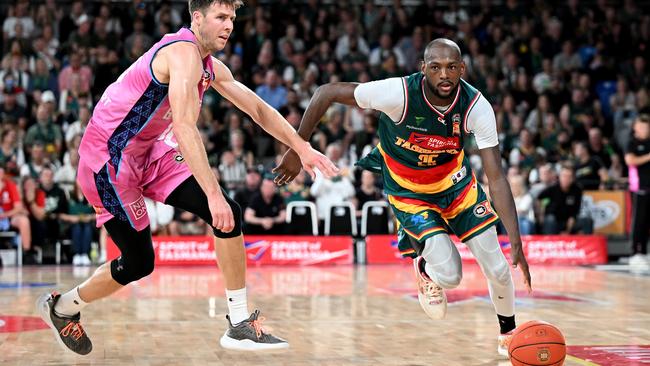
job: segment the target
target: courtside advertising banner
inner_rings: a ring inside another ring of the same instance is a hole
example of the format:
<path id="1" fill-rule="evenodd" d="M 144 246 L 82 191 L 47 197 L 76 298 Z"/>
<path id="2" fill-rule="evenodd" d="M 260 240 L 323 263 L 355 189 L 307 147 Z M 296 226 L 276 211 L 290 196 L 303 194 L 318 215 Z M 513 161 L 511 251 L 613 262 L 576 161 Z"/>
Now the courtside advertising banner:
<path id="1" fill-rule="evenodd" d="M 529 264 L 583 265 L 588 264 L 607 264 L 607 249 L 605 236 L 596 235 L 576 235 L 568 236 L 558 235 L 554 236 L 533 235 L 522 237 L 524 252 Z M 403 263 L 411 264 L 411 260 L 403 260 L 397 247 L 396 235 L 372 235 L 366 237 L 367 264 L 374 264 Z M 464 262 L 476 262 L 468 247 L 460 242 L 454 235 L 452 239 L 456 245 Z M 510 244 L 507 236 L 499 236 L 502 251 L 510 261 Z"/>
<path id="2" fill-rule="evenodd" d="M 347 236 L 316 237 L 312 236 L 245 236 L 245 242 L 248 265 L 310 265 L 351 264 L 353 260 L 353 251 L 352 238 Z M 214 250 L 214 238 L 206 236 L 161 237 L 153 237 L 156 265 L 214 265 L 216 258 Z M 108 259 L 119 257 L 119 250 L 109 237 L 107 245 Z"/>

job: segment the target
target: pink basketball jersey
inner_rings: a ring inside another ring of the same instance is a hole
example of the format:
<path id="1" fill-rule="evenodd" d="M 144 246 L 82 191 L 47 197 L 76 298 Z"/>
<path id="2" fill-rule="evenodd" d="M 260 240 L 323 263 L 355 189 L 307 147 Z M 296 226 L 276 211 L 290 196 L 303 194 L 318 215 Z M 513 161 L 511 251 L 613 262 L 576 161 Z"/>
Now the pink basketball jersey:
<path id="1" fill-rule="evenodd" d="M 156 160 L 175 147 L 176 143 L 171 132 L 172 116 L 168 96 L 168 85 L 157 81 L 152 70 L 152 61 L 161 48 L 177 42 L 197 42 L 194 32 L 187 28 L 182 28 L 178 32 L 166 35 L 126 70 L 122 73 L 118 79 L 107 88 L 95 108 L 82 140 L 79 150 L 80 155 L 95 173 L 99 171 L 109 160 L 118 172 L 122 160 L 128 155 L 130 164 L 145 166 L 148 162 Z M 203 59 L 203 77 L 197 86 L 199 93 L 200 101 L 196 108 L 200 108 L 202 98 L 215 76 L 211 56 L 209 55 Z M 153 143 L 158 140 L 168 143 Z"/>

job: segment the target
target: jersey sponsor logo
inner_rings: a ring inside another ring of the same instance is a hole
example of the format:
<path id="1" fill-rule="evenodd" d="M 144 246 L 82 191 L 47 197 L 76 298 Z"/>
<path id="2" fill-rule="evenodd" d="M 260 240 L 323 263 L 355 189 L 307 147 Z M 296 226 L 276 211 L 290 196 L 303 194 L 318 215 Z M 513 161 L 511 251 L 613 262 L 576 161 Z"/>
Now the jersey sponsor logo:
<path id="1" fill-rule="evenodd" d="M 446 137 L 435 135 L 429 135 L 412 132 L 408 140 L 411 144 L 414 144 L 423 148 L 436 150 L 437 149 L 448 149 L 457 148 L 461 145 L 458 137 Z"/>
<path id="2" fill-rule="evenodd" d="M 134 202 L 128 205 L 136 221 L 137 220 L 138 220 L 145 216 L 147 212 L 147 210 L 146 205 L 144 201 L 143 196 L 140 196 L 140 198 Z"/>
<path id="3" fill-rule="evenodd" d="M 453 128 L 453 136 L 460 136 L 460 126 L 461 118 L 459 113 L 455 113 L 452 118 Z"/>
<path id="4" fill-rule="evenodd" d="M 484 217 L 492 213 L 493 213 L 490 203 L 486 200 L 476 205 L 473 210 L 474 215 L 478 218 Z"/>
<path id="5" fill-rule="evenodd" d="M 174 157 L 174 159 L 176 162 L 180 164 L 181 163 L 184 161 L 184 157 L 179 153 L 177 153 Z"/>
<path id="6" fill-rule="evenodd" d="M 466 177 L 467 173 L 467 170 L 465 166 L 464 165 L 461 169 L 453 174 L 452 174 L 451 178 L 452 182 L 454 185 L 461 181 L 462 181 L 462 179 Z"/>
<path id="7" fill-rule="evenodd" d="M 415 118 L 415 123 L 419 126 L 425 119 L 425 117 L 417 116 Z"/>
<path id="8" fill-rule="evenodd" d="M 408 129 L 418 130 L 419 131 L 425 132 L 429 131 L 425 128 L 412 126 L 407 124 L 406 127 Z"/>

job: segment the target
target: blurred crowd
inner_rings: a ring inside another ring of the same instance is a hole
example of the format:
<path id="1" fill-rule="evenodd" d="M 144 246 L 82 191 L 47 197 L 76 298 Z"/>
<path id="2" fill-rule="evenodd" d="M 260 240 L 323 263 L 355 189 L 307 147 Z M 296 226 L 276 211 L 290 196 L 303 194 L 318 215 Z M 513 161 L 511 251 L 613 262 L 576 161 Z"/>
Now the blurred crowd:
<path id="1" fill-rule="evenodd" d="M 459 43 L 467 69 L 464 78 L 479 89 L 493 105 L 496 114 L 504 166 L 513 189 L 523 233 L 591 232 L 590 218 L 579 215 L 583 190 L 627 188 L 627 169 L 622 158 L 630 140 L 632 122 L 649 108 L 650 73 L 646 64 L 650 51 L 650 11 L 633 1 L 532 1 L 470 2 L 423 0 L 402 5 L 400 1 L 248 1 L 238 10 L 234 31 L 224 51 L 214 55 L 226 63 L 237 80 L 243 82 L 297 127 L 313 93 L 320 84 L 337 81 L 364 82 L 418 72 L 425 45 L 434 38 L 447 37 Z M 93 210 L 84 199 L 75 183 L 79 142 L 94 106 L 107 86 L 164 34 L 190 24 L 186 1 L 20 1 L 0 3 L 2 26 L 0 77 L 0 182 L 2 194 L 0 229 L 17 231 L 29 262 L 35 251 L 50 247 L 56 240 L 71 239 L 71 262 L 87 265 L 90 243 L 101 236 L 94 227 Z M 341 167 L 341 176 L 331 179 L 302 175 L 285 187 L 274 186 L 270 172 L 286 149 L 214 91 L 206 93 L 198 122 L 211 163 L 223 186 L 244 207 L 245 233 L 284 233 L 285 204 L 294 200 L 313 200 L 322 219 L 331 204 L 352 200 L 358 209 L 367 201 L 382 199 L 380 178 L 354 168 L 354 163 L 376 144 L 377 112 L 335 105 L 326 114 L 310 142 Z M 196 216 L 149 201 L 153 232 L 174 235 L 205 233 L 207 228 Z M 479 178 L 483 176 L 476 148 L 470 140 L 466 149 Z"/>

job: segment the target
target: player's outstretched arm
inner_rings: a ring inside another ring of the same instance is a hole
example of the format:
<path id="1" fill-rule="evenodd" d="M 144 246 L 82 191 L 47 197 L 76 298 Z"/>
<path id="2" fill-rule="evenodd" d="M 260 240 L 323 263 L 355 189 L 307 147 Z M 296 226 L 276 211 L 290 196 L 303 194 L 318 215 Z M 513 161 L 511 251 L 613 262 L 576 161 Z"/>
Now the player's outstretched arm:
<path id="1" fill-rule="evenodd" d="M 265 102 L 251 90 L 233 78 L 232 73 L 221 61 L 213 58 L 213 65 L 216 75 L 212 85 L 218 92 L 241 110 L 248 114 L 254 121 L 275 138 L 287 145 L 298 153 L 303 166 L 313 178 L 315 176 L 313 168 L 318 168 L 326 177 L 331 177 L 337 174 L 338 170 L 334 164 L 322 154 L 312 149 L 309 143 L 300 138 L 291 125 L 274 109 Z"/>
<path id="2" fill-rule="evenodd" d="M 166 63 L 169 74 L 169 88 L 168 93 L 173 119 L 172 125 L 175 138 L 190 170 L 207 196 L 214 227 L 224 232 L 230 232 L 234 227 L 234 220 L 231 208 L 223 196 L 217 180 L 210 168 L 205 148 L 198 129 L 196 125 L 199 113 L 199 95 L 197 86 L 203 74 L 203 68 L 200 54 L 196 46 L 190 43 L 179 42 L 166 48 L 160 55 Z"/>
<path id="3" fill-rule="evenodd" d="M 321 86 L 316 90 L 304 114 L 298 130 L 298 135 L 306 141 L 309 141 L 314 130 L 322 117 L 328 109 L 334 103 L 340 103 L 348 105 L 357 106 L 354 94 L 354 91 L 359 84 L 355 83 L 329 83 Z M 283 157 L 281 163 L 272 171 L 276 174 L 275 183 L 279 185 L 285 184 L 290 182 L 300 173 L 299 152 L 292 150 L 288 150 Z"/>
<path id="4" fill-rule="evenodd" d="M 527 262 L 523 252 L 523 248 L 518 225 L 516 209 L 513 196 L 510 187 L 501 167 L 501 159 L 499 145 L 479 150 L 482 160 L 483 167 L 488 179 L 490 195 L 493 203 L 508 233 L 511 245 L 511 254 L 513 265 L 520 268 L 524 276 L 525 283 L 529 292 L 532 291 L 530 275 Z"/>

